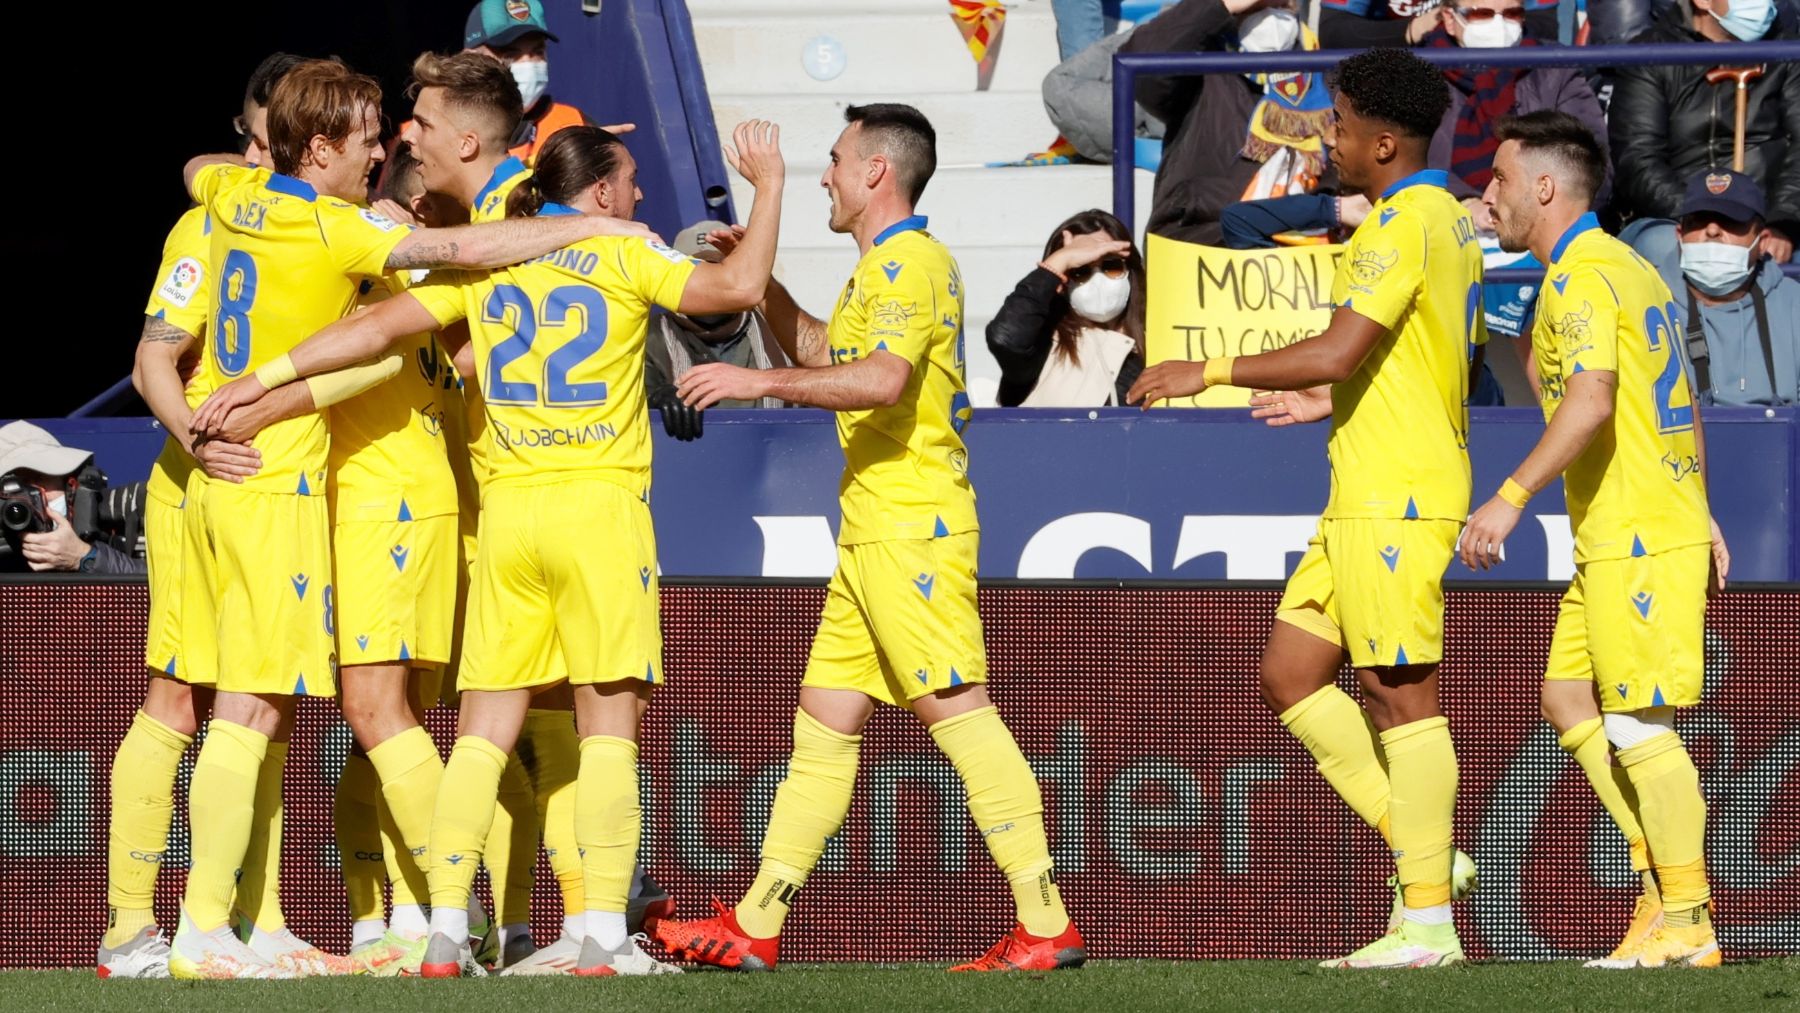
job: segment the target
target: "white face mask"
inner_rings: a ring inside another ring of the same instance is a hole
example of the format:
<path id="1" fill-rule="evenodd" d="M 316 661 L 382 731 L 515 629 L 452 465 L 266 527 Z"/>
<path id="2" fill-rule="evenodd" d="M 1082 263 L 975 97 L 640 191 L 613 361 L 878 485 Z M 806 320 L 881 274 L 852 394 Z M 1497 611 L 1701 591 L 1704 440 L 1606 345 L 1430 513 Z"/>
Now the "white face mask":
<path id="1" fill-rule="evenodd" d="M 1462 26 L 1461 45 L 1467 48 L 1508 48 L 1518 45 L 1522 37 L 1523 24 L 1497 16 L 1483 21 L 1471 22 L 1464 20 L 1459 13 L 1456 17 Z"/>
<path id="2" fill-rule="evenodd" d="M 1287 10 L 1263 8 L 1254 12 L 1243 19 L 1238 28 L 1239 47 L 1246 52 L 1280 52 L 1293 49 L 1300 38 L 1299 22 L 1293 13 Z"/>
<path id="3" fill-rule="evenodd" d="M 68 500 L 66 494 L 54 498 L 46 497 L 46 509 L 51 513 L 64 518 L 68 518 Z"/>
<path id="4" fill-rule="evenodd" d="M 1681 243 L 1681 264 L 1684 275 L 1695 288 L 1710 296 L 1722 296 L 1735 290 L 1747 280 L 1753 269 L 1750 257 L 1750 247 L 1718 242 Z"/>
<path id="5" fill-rule="evenodd" d="M 547 90 L 549 74 L 547 61 L 539 60 L 526 61 L 521 59 L 510 64 L 511 72 L 519 89 L 525 110 L 529 111 Z"/>
<path id="6" fill-rule="evenodd" d="M 1125 309 L 1132 291 L 1129 273 L 1124 273 L 1113 279 L 1097 269 L 1089 278 L 1072 288 L 1068 294 L 1071 309 L 1078 315 L 1092 322 L 1102 324 L 1115 320 Z"/>
<path id="7" fill-rule="evenodd" d="M 1776 19 L 1776 12 L 1773 0 L 1730 0 L 1728 11 L 1717 19 L 1721 27 L 1740 41 L 1756 41 L 1764 36 Z"/>

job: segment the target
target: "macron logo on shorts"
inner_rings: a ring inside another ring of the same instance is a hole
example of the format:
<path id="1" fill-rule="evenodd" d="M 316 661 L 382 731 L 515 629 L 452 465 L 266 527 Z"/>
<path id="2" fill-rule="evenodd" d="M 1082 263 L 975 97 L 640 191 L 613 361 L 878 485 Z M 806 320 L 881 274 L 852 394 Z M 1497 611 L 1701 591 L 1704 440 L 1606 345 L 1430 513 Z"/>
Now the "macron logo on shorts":
<path id="1" fill-rule="evenodd" d="M 291 582 L 299 600 L 304 600 L 309 583 L 309 577 L 303 573 L 298 574 L 291 578 Z"/>
<path id="2" fill-rule="evenodd" d="M 406 547 L 398 545 L 389 550 L 389 554 L 398 571 L 404 571 L 409 551 Z"/>
<path id="3" fill-rule="evenodd" d="M 931 599 L 933 587 L 935 580 L 935 575 L 922 573 L 913 579 L 913 583 L 921 595 L 927 600 Z"/>
<path id="4" fill-rule="evenodd" d="M 1648 616 L 1653 600 L 1653 595 L 1648 592 L 1640 592 L 1633 596 L 1632 601 L 1639 612 L 1641 617 L 1647 620 Z"/>
<path id="5" fill-rule="evenodd" d="M 1379 550 L 1380 555 L 1390 572 L 1395 572 L 1400 552 L 1400 550 L 1397 546 L 1389 545 Z"/>

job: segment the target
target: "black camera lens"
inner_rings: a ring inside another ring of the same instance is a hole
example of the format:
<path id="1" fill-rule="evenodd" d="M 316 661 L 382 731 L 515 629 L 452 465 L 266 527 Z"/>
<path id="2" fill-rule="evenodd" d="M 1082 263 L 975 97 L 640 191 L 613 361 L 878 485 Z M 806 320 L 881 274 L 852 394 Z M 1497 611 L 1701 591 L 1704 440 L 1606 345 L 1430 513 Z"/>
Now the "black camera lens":
<path id="1" fill-rule="evenodd" d="M 0 523 L 6 530 L 14 532 L 25 532 L 31 530 L 32 520 L 32 512 L 26 504 L 16 500 L 5 502 L 3 509 L 0 509 Z"/>

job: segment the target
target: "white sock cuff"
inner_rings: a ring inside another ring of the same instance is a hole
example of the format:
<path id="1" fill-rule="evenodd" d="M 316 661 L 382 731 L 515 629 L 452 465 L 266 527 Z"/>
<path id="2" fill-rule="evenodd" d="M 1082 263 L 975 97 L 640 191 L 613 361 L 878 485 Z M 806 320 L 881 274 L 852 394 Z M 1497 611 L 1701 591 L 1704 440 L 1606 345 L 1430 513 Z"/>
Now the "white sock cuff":
<path id="1" fill-rule="evenodd" d="M 1444 925 L 1452 922 L 1452 910 L 1449 903 L 1422 908 L 1405 907 L 1403 913 L 1404 920 L 1411 923 L 1425 925 Z"/>

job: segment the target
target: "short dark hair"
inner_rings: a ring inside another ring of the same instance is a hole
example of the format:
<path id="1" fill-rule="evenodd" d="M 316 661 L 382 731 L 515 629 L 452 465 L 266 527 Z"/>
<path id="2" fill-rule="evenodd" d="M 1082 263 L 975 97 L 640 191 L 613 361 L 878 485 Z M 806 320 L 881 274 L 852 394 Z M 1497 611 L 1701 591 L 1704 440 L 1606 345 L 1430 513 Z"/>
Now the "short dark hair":
<path id="1" fill-rule="evenodd" d="M 1344 59 L 1332 72 L 1331 86 L 1361 116 L 1387 123 L 1416 138 L 1429 139 L 1435 134 L 1450 106 L 1448 86 L 1441 72 L 1405 48 L 1373 48 Z"/>
<path id="2" fill-rule="evenodd" d="M 420 163 L 408 144 L 397 144 L 394 152 L 387 160 L 388 164 L 379 186 L 379 196 L 408 206 L 413 198 L 424 192 Z"/>
<path id="3" fill-rule="evenodd" d="M 889 158 L 898 175 L 898 183 L 910 202 L 916 205 L 935 170 L 937 161 L 934 129 L 924 115 L 912 106 L 898 103 L 872 103 L 864 105 L 849 105 L 845 111 L 846 122 L 861 125 L 862 144 L 858 150 L 866 155 L 871 149 L 878 149 Z"/>
<path id="4" fill-rule="evenodd" d="M 504 65 L 480 52 L 465 51 L 449 55 L 423 53 L 414 61 L 408 95 L 414 97 L 424 88 L 443 88 L 445 103 L 460 112 L 473 113 L 484 121 L 486 140 L 504 147 L 517 130 L 524 113 L 521 94 L 515 81 Z"/>
<path id="5" fill-rule="evenodd" d="M 1562 177 L 1575 186 L 1590 201 L 1602 185 L 1606 169 L 1606 155 L 1598 140 L 1590 129 L 1577 118 L 1567 113 L 1553 110 L 1541 110 L 1523 115 L 1503 117 L 1496 126 L 1495 136 L 1499 142 L 1516 141 L 1525 150 L 1547 154 L 1562 172 Z"/>
<path id="6" fill-rule="evenodd" d="M 263 59 L 253 71 L 246 86 L 243 104 L 267 108 L 276 85 L 287 72 L 301 64 L 307 62 L 307 58 L 284 52 L 276 52 Z"/>

